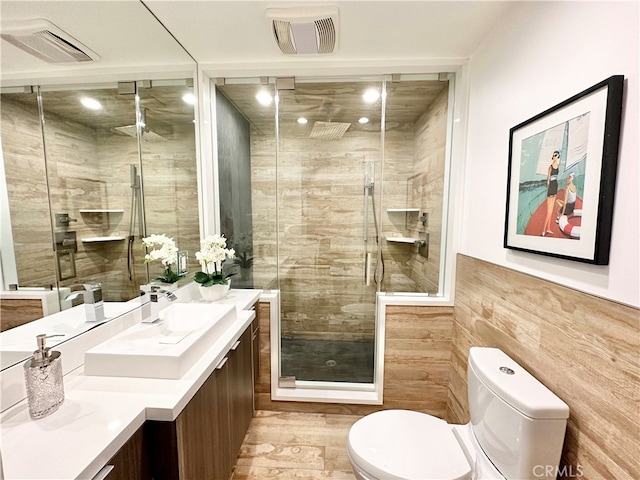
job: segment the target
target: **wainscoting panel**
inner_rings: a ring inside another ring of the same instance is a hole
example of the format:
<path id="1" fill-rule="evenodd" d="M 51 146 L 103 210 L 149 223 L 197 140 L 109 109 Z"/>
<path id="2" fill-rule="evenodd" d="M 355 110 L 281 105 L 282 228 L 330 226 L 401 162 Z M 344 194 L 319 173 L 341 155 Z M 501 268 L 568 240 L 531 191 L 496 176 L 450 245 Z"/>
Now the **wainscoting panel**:
<path id="1" fill-rule="evenodd" d="M 447 421 L 461 423 L 468 421 L 466 370 L 468 350 L 472 346 L 487 346 L 500 348 L 525 368 L 568 404 L 571 410 L 565 441 L 561 470 L 565 477 L 580 477 L 588 479 L 640 479 L 640 458 L 637 451 L 640 438 L 640 346 L 640 312 L 636 309 L 598 298 L 544 280 L 458 254 L 452 351 L 447 416 Z"/>
<path id="2" fill-rule="evenodd" d="M 42 301 L 38 299 L 2 299 L 0 302 L 0 331 L 4 331 L 43 317 Z"/>

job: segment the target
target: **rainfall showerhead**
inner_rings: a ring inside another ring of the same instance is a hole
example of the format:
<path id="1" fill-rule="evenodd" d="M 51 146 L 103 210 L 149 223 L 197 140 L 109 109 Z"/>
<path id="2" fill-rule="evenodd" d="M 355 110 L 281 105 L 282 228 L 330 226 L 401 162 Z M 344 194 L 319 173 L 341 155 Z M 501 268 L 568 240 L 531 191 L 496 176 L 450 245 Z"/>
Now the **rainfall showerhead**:
<path id="1" fill-rule="evenodd" d="M 336 140 L 341 139 L 352 123 L 335 122 L 327 121 L 328 122 L 316 121 L 310 134 L 310 138 L 329 140 Z"/>
<path id="2" fill-rule="evenodd" d="M 324 101 L 322 106 L 326 109 L 326 121 L 316 121 L 309 136 L 310 138 L 326 140 L 337 140 L 341 139 L 352 123 L 336 122 L 331 121 L 331 115 L 333 103 Z"/>
<path id="3" fill-rule="evenodd" d="M 140 118 L 137 123 L 140 125 L 142 134 L 142 141 L 148 142 L 166 141 L 167 139 L 149 129 L 146 120 L 147 108 L 145 108 L 140 111 Z M 113 129 L 119 132 L 132 137 L 136 137 L 137 133 L 137 124 L 116 127 Z"/>
<path id="4" fill-rule="evenodd" d="M 167 141 L 167 139 L 160 135 L 152 131 L 147 128 L 142 130 L 142 140 L 151 142 L 162 141 Z M 115 127 L 114 130 L 124 134 L 132 137 L 136 137 L 136 125 L 128 125 L 126 126 Z"/>

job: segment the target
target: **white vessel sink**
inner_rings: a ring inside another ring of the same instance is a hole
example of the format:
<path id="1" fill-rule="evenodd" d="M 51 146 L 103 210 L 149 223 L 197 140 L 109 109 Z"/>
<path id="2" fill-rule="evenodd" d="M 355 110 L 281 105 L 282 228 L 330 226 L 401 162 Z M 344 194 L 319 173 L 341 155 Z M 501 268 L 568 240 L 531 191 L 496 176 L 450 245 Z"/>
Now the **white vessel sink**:
<path id="1" fill-rule="evenodd" d="M 158 322 L 151 324 L 138 324 L 85 352 L 84 375 L 148 378 L 177 379 L 183 376 L 212 344 L 215 340 L 236 318 L 235 305 L 192 303 L 175 303 L 160 312 Z"/>

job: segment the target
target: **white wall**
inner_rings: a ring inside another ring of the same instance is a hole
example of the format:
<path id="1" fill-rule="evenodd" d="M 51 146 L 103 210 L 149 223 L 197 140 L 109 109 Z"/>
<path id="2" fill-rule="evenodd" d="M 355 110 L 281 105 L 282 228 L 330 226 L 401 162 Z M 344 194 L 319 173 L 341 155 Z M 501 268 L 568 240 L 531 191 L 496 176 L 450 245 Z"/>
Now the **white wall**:
<path id="1" fill-rule="evenodd" d="M 635 2 L 524 2 L 513 5 L 495 29 L 475 51 L 469 63 L 469 106 L 463 222 L 459 251 L 464 254 L 520 271 L 599 296 L 634 306 L 640 306 L 639 163 L 638 133 L 639 49 L 639 3 Z M 598 266 L 504 249 L 503 241 L 507 175 L 509 129 L 614 74 L 624 74 L 626 79 L 624 106 L 613 223 L 610 262 L 608 266 Z"/>

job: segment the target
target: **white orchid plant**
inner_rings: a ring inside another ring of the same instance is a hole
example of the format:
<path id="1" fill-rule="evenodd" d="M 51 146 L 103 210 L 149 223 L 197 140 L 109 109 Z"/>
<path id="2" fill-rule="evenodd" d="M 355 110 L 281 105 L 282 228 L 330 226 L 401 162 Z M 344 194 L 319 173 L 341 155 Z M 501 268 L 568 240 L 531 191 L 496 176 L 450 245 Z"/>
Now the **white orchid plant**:
<path id="1" fill-rule="evenodd" d="M 153 234 L 148 237 L 142 239 L 143 241 L 142 245 L 147 248 L 153 248 L 145 256 L 145 263 L 150 263 L 159 259 L 164 267 L 163 275 L 156 279 L 164 283 L 173 283 L 180 279 L 180 275 L 172 270 L 171 266 L 177 262 L 178 249 L 173 238 L 169 238 L 164 234 Z"/>
<path id="2" fill-rule="evenodd" d="M 235 258 L 235 249 L 227 249 L 226 239 L 223 235 L 215 234 L 206 237 L 201 243 L 201 250 L 195 254 L 196 258 L 200 263 L 202 271 L 196 272 L 194 276 L 194 281 L 206 287 L 218 284 L 227 285 L 229 275 L 225 275 L 222 270 L 222 264 L 227 258 L 231 259 Z"/>

